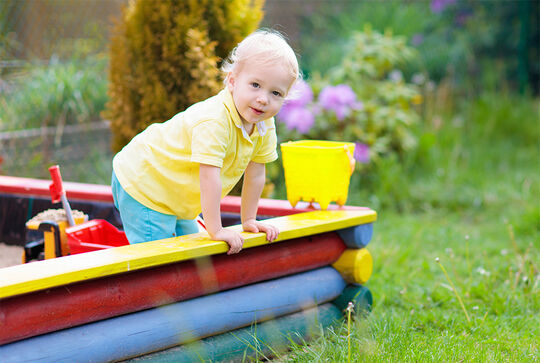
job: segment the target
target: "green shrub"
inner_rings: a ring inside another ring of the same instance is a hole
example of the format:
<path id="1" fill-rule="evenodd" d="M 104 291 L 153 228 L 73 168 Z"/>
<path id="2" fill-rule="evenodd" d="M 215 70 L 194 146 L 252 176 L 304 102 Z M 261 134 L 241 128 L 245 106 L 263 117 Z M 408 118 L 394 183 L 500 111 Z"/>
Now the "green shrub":
<path id="1" fill-rule="evenodd" d="M 119 150 L 134 136 L 143 130 L 151 123 L 165 121 L 179 111 L 218 92 L 222 85 L 221 75 L 218 67 L 220 62 L 241 39 L 255 30 L 262 16 L 262 1 L 237 0 L 169 1 L 132 1 L 123 12 L 123 18 L 117 23 L 111 43 L 109 101 L 103 116 L 111 121 L 113 136 L 113 150 Z"/>
<path id="2" fill-rule="evenodd" d="M 353 34 L 351 42 L 347 45 L 342 63 L 330 73 L 330 79 L 333 84 L 340 83 L 349 84 L 354 90 L 360 100 L 364 103 L 363 118 L 351 130 L 352 134 L 361 141 L 375 148 L 373 155 L 383 155 L 395 152 L 400 155 L 416 146 L 416 138 L 410 130 L 419 120 L 418 114 L 414 107 L 422 102 L 418 89 L 412 84 L 406 83 L 399 69 L 415 58 L 416 54 L 406 43 L 406 38 L 394 36 L 390 33 L 382 34 L 368 29 L 364 32 L 360 32 Z"/>

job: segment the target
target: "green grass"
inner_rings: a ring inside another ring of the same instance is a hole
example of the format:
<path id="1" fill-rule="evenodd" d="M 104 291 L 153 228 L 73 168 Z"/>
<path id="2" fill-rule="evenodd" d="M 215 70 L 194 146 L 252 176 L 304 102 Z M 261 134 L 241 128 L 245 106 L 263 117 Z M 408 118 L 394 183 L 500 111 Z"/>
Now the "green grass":
<path id="1" fill-rule="evenodd" d="M 500 219 L 465 216 L 454 213 L 431 212 L 414 215 L 384 214 L 377 223 L 376 236 L 369 247 L 374 257 L 375 266 L 372 277 L 367 286 L 373 291 L 375 302 L 371 316 L 357 325 L 357 358 L 386 361 L 390 360 L 497 361 L 525 361 L 538 356 L 538 344 L 536 340 L 540 333 L 540 319 L 536 313 L 540 307 L 537 269 L 538 251 L 527 238 L 518 238 L 514 246 L 508 226 Z M 443 272 L 435 261 L 436 256 L 440 259 L 463 301 L 471 322 L 469 323 Z"/>
<path id="2" fill-rule="evenodd" d="M 540 362 L 539 340 L 540 332 L 540 201 L 540 141 L 537 109 L 539 102 L 516 97 L 493 95 L 464 103 L 457 111 L 463 122 L 451 122 L 455 115 L 446 116 L 446 124 L 439 130 L 427 127 L 419 132 L 432 135 L 435 141 L 426 153 L 408 163 L 386 165 L 387 170 L 379 170 L 378 181 L 388 183 L 388 189 L 378 189 L 394 193 L 389 197 L 375 194 L 381 205 L 373 239 L 368 248 L 374 259 L 373 274 L 367 285 L 374 295 L 373 311 L 367 317 L 356 319 L 350 338 L 352 342 L 351 362 L 447 361 L 500 362 Z M 297 346 L 277 360 L 300 362 L 325 361 L 348 362 L 347 321 L 325 332 L 321 337 L 307 346 Z M 351 199 L 357 204 L 368 205 L 373 196 L 366 192 L 351 190 Z M 392 200 L 399 192 L 406 196 L 400 199 L 392 207 Z M 463 300 L 464 311 L 455 293 Z M 449 282 L 436 257 L 448 274 Z"/>

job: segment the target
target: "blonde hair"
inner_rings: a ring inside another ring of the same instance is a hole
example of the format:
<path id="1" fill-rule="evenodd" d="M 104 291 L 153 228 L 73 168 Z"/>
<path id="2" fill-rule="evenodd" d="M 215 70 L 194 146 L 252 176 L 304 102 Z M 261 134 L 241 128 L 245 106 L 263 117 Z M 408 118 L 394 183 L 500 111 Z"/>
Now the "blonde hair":
<path id="1" fill-rule="evenodd" d="M 289 68 L 291 76 L 295 80 L 301 79 L 297 57 L 295 53 L 288 43 L 283 35 L 277 31 L 268 29 L 261 29 L 252 33 L 239 43 L 231 52 L 228 57 L 223 63 L 221 70 L 227 74 L 225 81 L 227 80 L 229 74 L 240 69 L 242 65 L 248 61 L 253 60 L 266 64 L 280 61 Z"/>

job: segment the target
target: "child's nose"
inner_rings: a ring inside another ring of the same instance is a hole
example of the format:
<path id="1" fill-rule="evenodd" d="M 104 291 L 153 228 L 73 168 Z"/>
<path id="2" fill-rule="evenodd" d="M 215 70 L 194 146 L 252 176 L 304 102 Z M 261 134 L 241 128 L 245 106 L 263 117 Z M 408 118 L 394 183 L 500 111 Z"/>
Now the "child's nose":
<path id="1" fill-rule="evenodd" d="M 262 104 L 267 104 L 268 101 L 266 96 L 262 94 L 259 94 L 258 97 L 258 102 Z"/>

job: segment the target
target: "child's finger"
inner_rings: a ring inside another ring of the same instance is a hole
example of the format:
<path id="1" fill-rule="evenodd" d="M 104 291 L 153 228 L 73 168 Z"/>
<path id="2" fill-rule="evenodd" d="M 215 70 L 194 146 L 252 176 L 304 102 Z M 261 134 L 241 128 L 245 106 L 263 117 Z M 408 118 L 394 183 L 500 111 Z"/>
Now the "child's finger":
<path id="1" fill-rule="evenodd" d="M 257 233 L 261 231 L 260 228 L 259 228 L 255 225 L 249 225 L 249 232 Z"/>
<path id="2" fill-rule="evenodd" d="M 278 234 L 278 228 L 272 225 L 264 225 L 264 232 L 266 232 L 267 237 L 268 241 L 272 242 L 273 241 L 277 238 Z"/>
<path id="3" fill-rule="evenodd" d="M 271 228 L 267 228 L 266 230 L 267 240 L 271 242 L 272 241 L 274 240 L 274 233 L 272 229 Z"/>
<path id="4" fill-rule="evenodd" d="M 229 243 L 230 248 L 227 254 L 235 254 L 241 251 L 244 241 L 241 235 L 238 234 L 238 235 L 231 239 L 231 241 Z"/>
<path id="5" fill-rule="evenodd" d="M 274 227 L 273 230 L 273 237 L 272 241 L 273 241 L 277 239 L 279 235 L 279 231 L 277 227 Z"/>

